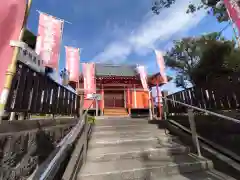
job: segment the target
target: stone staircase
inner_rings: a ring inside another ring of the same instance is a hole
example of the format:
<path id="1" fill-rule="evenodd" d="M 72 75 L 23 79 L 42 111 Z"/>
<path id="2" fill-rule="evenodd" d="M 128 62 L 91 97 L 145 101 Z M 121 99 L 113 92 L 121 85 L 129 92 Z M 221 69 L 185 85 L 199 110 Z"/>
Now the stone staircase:
<path id="1" fill-rule="evenodd" d="M 154 125 L 148 124 L 148 120 L 142 119 L 118 118 L 114 118 L 96 120 L 96 125 L 94 129 L 93 135 L 88 148 L 87 162 L 81 169 L 78 174 L 78 180 L 159 180 L 233 180 L 233 178 L 227 176 L 215 170 L 214 170 L 212 162 L 204 158 L 199 158 L 195 155 L 190 153 L 189 148 L 181 144 L 181 143 L 177 138 L 165 134 L 163 130 L 159 129 Z"/>
<path id="2" fill-rule="evenodd" d="M 124 108 L 105 108 L 104 111 L 104 116 L 128 116 L 128 113 L 126 109 Z"/>

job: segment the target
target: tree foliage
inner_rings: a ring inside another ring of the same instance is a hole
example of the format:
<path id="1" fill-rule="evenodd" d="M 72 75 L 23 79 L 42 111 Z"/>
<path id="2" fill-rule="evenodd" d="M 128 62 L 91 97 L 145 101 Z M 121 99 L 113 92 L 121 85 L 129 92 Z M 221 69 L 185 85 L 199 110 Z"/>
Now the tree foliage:
<path id="1" fill-rule="evenodd" d="M 172 7 L 170 6 L 173 4 L 174 4 L 176 0 L 154 0 L 153 7 L 152 5 L 152 10 L 155 14 L 159 14 L 161 9 L 166 8 Z"/>
<path id="2" fill-rule="evenodd" d="M 227 21 L 229 18 L 224 5 L 220 3 L 222 0 L 201 0 L 201 3 L 199 4 L 195 4 L 191 2 L 190 2 L 187 10 L 186 13 L 194 13 L 199 10 L 202 9 L 206 9 L 208 13 L 215 16 L 219 22 Z M 152 10 L 155 14 L 159 14 L 163 8 L 168 8 L 176 2 L 176 0 L 154 0 Z M 217 3 L 219 5 L 216 7 Z"/>
<path id="3" fill-rule="evenodd" d="M 222 74 L 240 70 L 240 50 L 235 48 L 235 43 L 232 41 L 226 40 L 218 33 L 212 33 L 196 38 L 183 38 L 182 40 L 174 42 L 174 46 L 168 51 L 166 53 L 164 58 L 167 66 L 173 69 L 177 72 L 177 76 L 175 80 L 176 86 L 186 88 L 188 82 L 194 85 L 200 85 L 211 81 L 217 74 L 221 75 Z"/>

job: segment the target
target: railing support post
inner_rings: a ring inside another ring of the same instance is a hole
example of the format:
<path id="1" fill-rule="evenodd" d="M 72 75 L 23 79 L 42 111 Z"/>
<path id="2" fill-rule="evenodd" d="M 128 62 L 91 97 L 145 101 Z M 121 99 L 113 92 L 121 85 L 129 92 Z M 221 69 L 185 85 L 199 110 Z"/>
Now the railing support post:
<path id="1" fill-rule="evenodd" d="M 87 114 L 85 115 L 83 121 L 84 119 L 84 125 L 83 129 L 84 127 L 83 134 L 84 138 L 83 153 L 83 163 L 87 162 L 86 161 L 87 150 L 88 142 L 88 131 L 87 133 L 88 127 L 87 129 L 88 125 L 88 115 Z"/>
<path id="2" fill-rule="evenodd" d="M 24 120 L 25 118 L 25 114 L 24 113 L 20 113 L 19 118 L 19 120 Z"/>
<path id="3" fill-rule="evenodd" d="M 148 93 L 149 97 L 149 116 L 150 120 L 153 120 L 152 105 L 151 101 L 152 103 L 151 98 L 151 92 L 149 89 Z"/>
<path id="4" fill-rule="evenodd" d="M 198 156 L 201 157 L 202 157 L 200 147 L 198 136 L 196 130 L 196 126 L 194 118 L 194 113 L 192 108 L 189 108 L 188 111 L 188 115 L 190 127 L 192 136 L 192 140 L 195 147 L 197 151 Z"/>
<path id="5" fill-rule="evenodd" d="M 98 116 L 98 108 L 99 110 L 98 105 L 98 101 L 99 100 L 95 99 L 96 105 L 96 116 Z"/>
<path id="6" fill-rule="evenodd" d="M 83 116 L 83 112 L 84 114 L 83 110 L 84 104 L 84 95 L 82 94 L 80 94 L 80 108 L 79 109 L 80 121 Z"/>
<path id="7" fill-rule="evenodd" d="M 167 120 L 168 108 L 167 100 L 166 99 L 168 95 L 168 92 L 167 91 L 163 91 L 163 108 L 164 116 L 164 120 Z"/>
<path id="8" fill-rule="evenodd" d="M 15 120 L 16 120 L 15 116 L 16 118 L 16 112 L 11 112 L 10 115 L 10 120 L 9 118 L 10 121 Z"/>

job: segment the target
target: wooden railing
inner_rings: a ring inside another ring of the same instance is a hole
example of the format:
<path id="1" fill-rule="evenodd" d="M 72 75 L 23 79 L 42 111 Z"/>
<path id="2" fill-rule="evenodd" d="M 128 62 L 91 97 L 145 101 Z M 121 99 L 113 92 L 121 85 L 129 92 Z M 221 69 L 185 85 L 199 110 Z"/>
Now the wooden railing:
<path id="1" fill-rule="evenodd" d="M 196 131 L 197 135 L 215 144 L 214 147 L 222 147 L 219 149 L 227 149 L 223 153 L 231 157 L 240 162 L 240 149 L 238 145 L 240 141 L 240 115 L 239 111 L 240 99 L 239 82 L 234 80 L 222 82 L 226 86 L 213 86 L 213 85 L 206 87 L 195 87 L 184 90 L 170 95 L 164 100 L 165 104 L 165 109 L 167 112 L 167 119 L 174 122 L 175 125 L 178 124 L 188 129 L 193 128 L 189 120 L 189 114 L 194 117 Z M 193 110 L 190 114 L 189 109 Z"/>
<path id="2" fill-rule="evenodd" d="M 79 116 L 80 101 L 80 97 L 74 91 L 67 87 L 63 86 L 49 77 L 43 73 L 37 72 L 25 64 L 19 61 L 17 64 L 17 70 L 13 80 L 11 90 L 10 88 L 10 93 L 5 109 L 8 112 L 21 112 L 33 114 L 43 114 L 66 115 L 75 115 Z"/>
<path id="3" fill-rule="evenodd" d="M 166 96 L 170 99 L 174 99 L 173 100 L 182 102 L 187 104 L 206 109 L 214 111 L 227 110 L 235 110 L 239 108 L 240 104 L 240 93 L 239 89 L 240 87 L 238 82 L 238 84 L 232 83 L 233 84 L 227 82 L 225 86 L 207 87 L 194 87 Z M 177 104 L 173 103 L 169 105 L 169 111 L 174 113 L 180 113 L 184 111 L 186 112 L 186 108 Z"/>

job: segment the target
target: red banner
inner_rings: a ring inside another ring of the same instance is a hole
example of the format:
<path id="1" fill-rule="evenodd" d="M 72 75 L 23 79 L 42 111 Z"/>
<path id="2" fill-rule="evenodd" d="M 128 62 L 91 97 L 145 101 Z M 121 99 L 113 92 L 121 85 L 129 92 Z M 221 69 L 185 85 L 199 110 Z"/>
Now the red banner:
<path id="1" fill-rule="evenodd" d="M 160 69 L 160 73 L 162 78 L 163 83 L 167 83 L 168 82 L 167 77 L 165 71 L 165 65 L 163 56 L 161 52 L 156 50 L 155 51 L 156 57 L 158 65 Z"/>
<path id="2" fill-rule="evenodd" d="M 140 75 L 142 85 L 145 91 L 148 91 L 147 76 L 145 69 L 145 67 L 143 66 L 138 66 L 137 69 Z"/>
<path id="3" fill-rule="evenodd" d="M 238 29 L 239 33 L 240 31 L 240 8 L 238 4 L 239 3 L 238 0 L 224 0 L 225 5 L 230 17 L 236 25 Z"/>
<path id="4" fill-rule="evenodd" d="M 68 70 L 69 74 L 69 80 L 74 82 L 78 82 L 79 80 L 79 72 L 80 54 L 80 50 L 77 48 L 69 47 L 65 46 L 66 56 L 66 69 Z"/>
<path id="5" fill-rule="evenodd" d="M 5 75 L 9 65 L 10 65 L 12 58 L 13 54 L 13 50 L 14 48 L 10 46 L 10 41 L 13 40 L 19 40 L 20 33 L 22 28 L 25 14 L 26 6 L 26 0 L 7 0 L 5 1 L 1 1 L 0 10 L 0 93 L 1 93 L 4 87 L 5 79 Z"/>
<path id="6" fill-rule="evenodd" d="M 84 91 L 85 97 L 87 97 L 94 93 L 96 93 L 96 88 L 95 71 L 95 64 L 93 63 L 83 63 L 83 69 L 84 85 Z"/>
<path id="7" fill-rule="evenodd" d="M 62 37 L 63 21 L 55 18 L 51 16 L 40 12 L 38 34 L 36 46 L 36 51 L 44 61 L 44 65 L 50 67 L 57 69 L 58 69 L 58 62 L 59 58 L 61 41 Z"/>

